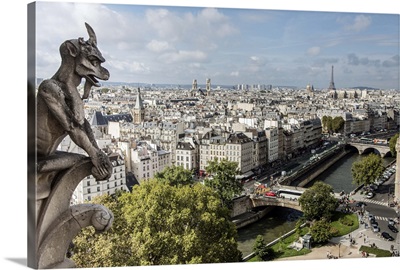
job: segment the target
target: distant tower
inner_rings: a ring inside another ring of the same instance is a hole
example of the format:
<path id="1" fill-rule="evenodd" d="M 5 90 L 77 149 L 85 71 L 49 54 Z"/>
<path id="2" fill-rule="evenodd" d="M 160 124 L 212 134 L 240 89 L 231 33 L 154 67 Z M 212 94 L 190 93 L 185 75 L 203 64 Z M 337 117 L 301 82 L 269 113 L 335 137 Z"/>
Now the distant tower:
<path id="1" fill-rule="evenodd" d="M 313 85 L 308 84 L 306 87 L 306 91 L 308 95 L 312 97 L 314 94 L 314 89 Z"/>
<path id="2" fill-rule="evenodd" d="M 334 67 L 332 64 L 331 79 L 329 87 L 329 90 L 336 90 L 334 82 Z"/>
<path id="3" fill-rule="evenodd" d="M 192 91 L 196 91 L 198 88 L 197 81 L 198 80 L 194 79 L 192 85 Z"/>
<path id="4" fill-rule="evenodd" d="M 206 84 L 206 90 L 207 96 L 210 96 L 211 86 L 211 80 L 208 78 L 207 77 Z"/>
<path id="5" fill-rule="evenodd" d="M 144 118 L 144 112 L 145 114 L 143 103 L 140 92 L 140 88 L 138 88 L 138 92 L 134 108 L 133 109 L 133 122 L 136 124 L 143 122 Z"/>
<path id="6" fill-rule="evenodd" d="M 197 93 L 198 88 L 197 81 L 198 80 L 194 79 L 192 84 L 192 88 L 190 92 L 190 94 L 192 97 L 196 95 Z"/>

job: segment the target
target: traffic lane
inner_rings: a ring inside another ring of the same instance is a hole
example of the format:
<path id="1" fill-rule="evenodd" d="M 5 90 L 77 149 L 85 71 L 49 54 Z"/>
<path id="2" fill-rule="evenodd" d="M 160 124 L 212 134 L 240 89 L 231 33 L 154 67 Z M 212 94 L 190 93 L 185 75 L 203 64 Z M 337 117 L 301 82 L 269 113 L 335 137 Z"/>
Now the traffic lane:
<path id="1" fill-rule="evenodd" d="M 384 231 L 388 232 L 391 235 L 396 239 L 398 236 L 398 232 L 396 233 L 391 231 L 388 226 L 390 218 L 395 219 L 397 216 L 395 211 L 391 208 L 371 203 L 367 203 L 365 207 L 364 218 L 363 220 L 368 224 L 368 228 L 372 231 L 370 219 L 369 221 L 368 217 L 370 214 L 374 216 L 379 228 L 380 228 L 380 234 Z M 398 224 L 395 224 L 395 228 L 398 230 L 399 229 Z"/>

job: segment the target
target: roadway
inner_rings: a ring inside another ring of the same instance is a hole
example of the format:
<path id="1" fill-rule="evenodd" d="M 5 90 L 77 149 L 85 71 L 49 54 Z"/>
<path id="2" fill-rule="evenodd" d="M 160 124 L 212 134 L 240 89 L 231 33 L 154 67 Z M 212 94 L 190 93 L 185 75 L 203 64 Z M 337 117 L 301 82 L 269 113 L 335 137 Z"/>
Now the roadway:
<path id="1" fill-rule="evenodd" d="M 358 192 L 350 197 L 356 201 L 350 204 L 350 206 L 354 206 L 358 211 L 363 209 L 355 206 L 357 201 L 361 201 L 365 202 L 363 221 L 367 223 L 370 226 L 367 228 L 361 226 L 359 231 L 368 236 L 368 238 L 379 246 L 385 246 L 388 250 L 392 244 L 400 251 L 400 233 L 395 233 L 389 230 L 388 225 L 388 220 L 391 218 L 399 221 L 399 213 L 397 212 L 395 207 L 389 207 L 388 199 L 392 199 L 388 195 L 389 191 L 393 191 L 394 187 L 395 174 L 393 174 L 388 180 L 378 187 L 373 198 L 369 199 L 366 198 Z M 370 214 L 372 214 L 377 222 L 381 232 L 373 232 L 371 228 L 367 216 Z M 388 232 L 396 241 L 389 242 L 383 239 L 380 235 L 384 231 Z M 396 228 L 399 229 L 399 225 L 397 223 Z"/>

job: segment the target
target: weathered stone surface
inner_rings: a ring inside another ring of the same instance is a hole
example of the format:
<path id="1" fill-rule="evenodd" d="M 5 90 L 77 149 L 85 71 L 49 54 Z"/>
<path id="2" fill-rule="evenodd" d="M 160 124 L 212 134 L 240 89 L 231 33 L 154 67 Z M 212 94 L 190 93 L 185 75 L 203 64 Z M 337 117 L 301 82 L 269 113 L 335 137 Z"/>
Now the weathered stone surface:
<path id="1" fill-rule="evenodd" d="M 60 67 L 53 77 L 42 82 L 39 86 L 36 98 L 36 109 L 37 113 L 36 130 L 36 228 L 37 268 L 63 268 L 74 267 L 75 263 L 66 257 L 67 250 L 74 237 L 85 227 L 92 226 L 100 233 L 109 229 L 113 220 L 113 215 L 105 206 L 89 204 L 70 206 L 71 197 L 78 184 L 87 176 L 91 174 L 99 181 L 109 179 L 112 173 L 112 166 L 106 154 L 98 147 L 90 126 L 84 115 L 83 99 L 87 98 L 92 86 L 99 86 L 97 79 L 108 80 L 109 76 L 109 71 L 100 65 L 106 61 L 97 47 L 97 39 L 93 30 L 89 25 L 85 24 L 90 38 L 86 41 L 82 38 L 68 40 L 61 44 L 60 51 L 62 61 Z M 88 156 L 71 153 L 55 151 L 59 144 L 66 136 L 70 136 L 73 142 L 87 152 Z M 81 98 L 77 87 L 85 77 L 84 93 Z"/>

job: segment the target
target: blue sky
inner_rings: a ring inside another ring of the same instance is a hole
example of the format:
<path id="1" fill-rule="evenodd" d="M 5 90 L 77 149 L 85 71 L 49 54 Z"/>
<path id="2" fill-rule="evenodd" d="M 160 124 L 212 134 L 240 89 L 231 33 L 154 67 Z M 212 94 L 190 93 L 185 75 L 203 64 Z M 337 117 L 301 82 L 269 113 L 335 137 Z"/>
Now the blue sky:
<path id="1" fill-rule="evenodd" d="M 45 2 L 37 2 L 37 76 L 43 78 L 51 77 L 58 68 L 60 61 L 58 47 L 64 40 L 81 37 L 88 38 L 83 22 L 88 22 L 97 33 L 98 45 L 106 60 L 104 65 L 111 73 L 110 81 L 154 83 L 190 84 L 194 78 L 202 85 L 209 77 L 213 86 L 243 84 L 266 84 L 304 87 L 309 83 L 318 89 L 327 88 L 329 84 L 332 64 L 334 68 L 334 80 L 337 88 L 344 88 L 356 86 L 367 86 L 385 89 L 392 88 L 399 89 L 399 15 L 346 12 L 300 11 L 241 8 L 185 7 L 172 6 L 112 4 Z"/>

